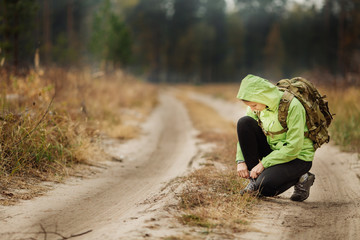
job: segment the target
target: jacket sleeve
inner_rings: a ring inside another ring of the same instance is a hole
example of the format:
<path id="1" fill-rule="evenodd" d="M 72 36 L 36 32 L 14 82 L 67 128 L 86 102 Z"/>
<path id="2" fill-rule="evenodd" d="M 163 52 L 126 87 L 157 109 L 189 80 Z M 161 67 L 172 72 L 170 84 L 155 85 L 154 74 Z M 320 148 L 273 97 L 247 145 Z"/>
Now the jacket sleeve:
<path id="1" fill-rule="evenodd" d="M 262 164 L 266 168 L 279 164 L 288 162 L 298 157 L 304 143 L 304 133 L 306 121 L 306 113 L 304 108 L 298 100 L 294 98 L 289 107 L 287 121 L 288 130 L 286 133 L 286 137 L 284 141 L 278 143 L 274 148 L 272 152 L 261 160 Z"/>
<path id="2" fill-rule="evenodd" d="M 242 162 L 246 161 L 245 160 L 242 153 L 239 142 L 237 142 L 237 148 L 236 157 L 236 161 L 237 163 Z M 246 112 L 246 116 L 249 116 L 255 119 L 256 121 L 257 119 L 257 115 L 252 111 L 250 107 L 248 107 Z"/>

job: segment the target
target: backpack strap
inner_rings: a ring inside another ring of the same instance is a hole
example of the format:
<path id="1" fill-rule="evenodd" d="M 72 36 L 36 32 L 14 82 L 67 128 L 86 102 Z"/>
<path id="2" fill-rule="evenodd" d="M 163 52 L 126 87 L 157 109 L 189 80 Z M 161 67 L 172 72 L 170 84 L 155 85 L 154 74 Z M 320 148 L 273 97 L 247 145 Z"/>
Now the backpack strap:
<path id="1" fill-rule="evenodd" d="M 287 124 L 286 122 L 288 114 L 288 110 L 291 102 L 294 97 L 294 95 L 288 91 L 284 91 L 284 93 L 281 99 L 279 104 L 278 115 L 278 119 L 282 127 L 287 130 Z"/>
<path id="2" fill-rule="evenodd" d="M 258 118 L 258 124 L 261 128 L 264 134 L 267 136 L 273 137 L 275 135 L 281 134 L 287 131 L 288 130 L 286 120 L 287 120 L 288 112 L 289 107 L 291 102 L 294 97 L 294 95 L 287 91 L 285 91 L 281 99 L 279 104 L 278 115 L 278 119 L 280 123 L 283 128 L 282 130 L 274 132 L 270 131 L 266 131 L 263 126 L 262 122 L 260 119 L 260 111 L 256 111 L 256 114 Z"/>

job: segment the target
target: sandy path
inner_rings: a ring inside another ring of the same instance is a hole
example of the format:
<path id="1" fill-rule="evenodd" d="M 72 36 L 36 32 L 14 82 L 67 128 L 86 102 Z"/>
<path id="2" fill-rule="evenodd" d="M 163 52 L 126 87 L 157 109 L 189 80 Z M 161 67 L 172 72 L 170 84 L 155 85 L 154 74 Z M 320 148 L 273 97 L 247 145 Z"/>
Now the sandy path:
<path id="1" fill-rule="evenodd" d="M 69 181 L 65 184 L 61 184 L 45 196 L 32 200 L 23 202 L 15 206 L 0 208 L 0 239 L 62 239 L 61 235 L 65 237 L 92 231 L 75 239 L 121 239 L 130 231 L 136 228 L 136 219 L 141 218 L 141 213 L 145 207 L 142 203 L 152 196 L 158 194 L 163 186 L 172 179 L 186 172 L 188 165 L 197 152 L 194 131 L 185 109 L 174 97 L 168 94 L 163 94 L 160 98 L 160 104 L 154 111 L 144 127 L 145 135 L 139 139 L 123 144 L 108 142 L 108 150 L 118 157 L 124 157 L 123 163 L 115 162 L 107 163 L 104 170 L 91 179 Z M 47 233 L 38 233 L 43 231 L 40 224 Z"/>
<path id="2" fill-rule="evenodd" d="M 316 153 L 314 163 L 311 171 L 317 176 L 309 198 L 305 202 L 299 203 L 288 200 L 294 189 L 290 189 L 277 198 L 268 198 L 263 201 L 256 207 L 257 217 L 253 219 L 250 227 L 250 231 L 240 236 L 240 239 L 266 239 L 270 240 L 289 239 L 304 239 L 355 240 L 360 239 L 360 161 L 357 154 L 341 153 L 336 146 L 329 144 L 321 147 Z M 213 107 L 221 115 L 225 118 L 236 123 L 238 118 L 245 112 L 238 107 L 242 105 L 227 102 L 219 99 L 215 99 L 205 95 L 192 95 L 192 98 Z M 238 115 L 234 115 L 234 111 L 240 112 Z"/>
<path id="3" fill-rule="evenodd" d="M 159 206 L 164 206 L 164 200 L 167 205 L 173 196 L 162 189 L 171 179 L 187 172 L 189 164 L 199 151 L 195 138 L 195 134 L 185 108 L 171 95 L 165 94 L 160 97 L 160 104 L 143 127 L 146 134 L 141 138 L 122 144 L 111 141 L 107 143 L 109 152 L 118 158 L 124 158 L 123 162 L 106 163 L 103 170 L 94 177 L 83 180 L 75 179 L 59 185 L 45 196 L 32 200 L 23 202 L 17 206 L 0 208 L 0 239 L 65 239 L 51 232 L 55 232 L 65 237 L 91 231 L 75 239 L 157 239 L 161 237 L 181 234 L 182 225 L 168 235 L 162 230 L 171 228 L 171 216 Z M 342 153 L 333 145 L 325 145 L 317 151 L 312 171 L 317 177 L 308 200 L 302 203 L 289 201 L 292 189 L 286 192 L 277 198 L 267 198 L 253 209 L 257 213 L 255 218 L 250 220 L 251 224 L 249 232 L 241 234 L 237 239 L 285 239 L 360 239 L 360 166 L 357 154 Z M 244 113 L 242 103 L 231 103 L 200 94 L 190 96 L 194 99 L 213 107 L 223 117 L 235 123 Z M 156 225 L 160 226 L 157 233 L 154 229 L 148 230 Z M 48 234 L 41 233 L 40 223 Z"/>

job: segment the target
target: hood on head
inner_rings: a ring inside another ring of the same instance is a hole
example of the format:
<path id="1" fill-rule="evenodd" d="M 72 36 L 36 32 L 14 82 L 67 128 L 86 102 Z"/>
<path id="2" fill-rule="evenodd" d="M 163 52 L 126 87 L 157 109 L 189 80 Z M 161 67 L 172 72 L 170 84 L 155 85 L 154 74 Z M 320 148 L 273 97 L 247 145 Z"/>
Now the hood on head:
<path id="1" fill-rule="evenodd" d="M 242 80 L 239 91 L 237 95 L 237 99 L 244 100 L 264 104 L 269 107 L 270 110 L 275 110 L 278 106 L 279 102 L 281 98 L 282 94 L 275 85 L 271 83 L 267 80 L 257 76 L 249 74 Z"/>

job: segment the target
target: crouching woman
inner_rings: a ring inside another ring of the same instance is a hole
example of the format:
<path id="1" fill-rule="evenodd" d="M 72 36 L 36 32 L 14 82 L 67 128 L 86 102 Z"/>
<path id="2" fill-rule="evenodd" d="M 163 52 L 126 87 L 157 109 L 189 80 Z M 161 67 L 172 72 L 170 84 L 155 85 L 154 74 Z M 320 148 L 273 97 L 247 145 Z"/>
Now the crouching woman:
<path id="1" fill-rule="evenodd" d="M 303 201 L 309 197 L 310 188 L 316 177 L 309 172 L 311 168 L 315 152 L 312 141 L 303 135 L 307 131 L 306 120 L 306 113 L 304 108 L 298 99 L 294 98 L 291 102 L 289 107 L 287 119 L 287 130 L 284 130 L 278 119 L 278 112 L 279 104 L 283 94 L 276 86 L 265 79 L 252 75 L 248 75 L 242 80 L 237 98 L 241 100 L 248 106 L 247 111 L 247 116 L 240 118 L 237 125 L 238 142 L 236 158 L 238 175 L 243 178 L 249 179 L 249 183 L 242 192 L 255 192 L 265 196 L 275 196 L 282 193 L 290 188 L 294 185 L 294 192 L 290 199 L 294 201 Z"/>

